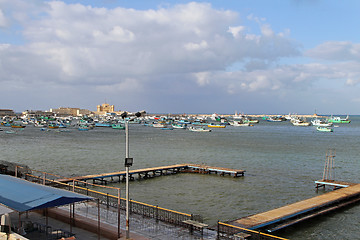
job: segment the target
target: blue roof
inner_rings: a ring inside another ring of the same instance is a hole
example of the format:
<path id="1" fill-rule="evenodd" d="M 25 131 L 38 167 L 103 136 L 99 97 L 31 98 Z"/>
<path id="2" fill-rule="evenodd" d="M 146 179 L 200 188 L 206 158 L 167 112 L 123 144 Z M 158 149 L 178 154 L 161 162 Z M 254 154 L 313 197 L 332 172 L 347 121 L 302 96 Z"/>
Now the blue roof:
<path id="1" fill-rule="evenodd" d="M 88 200 L 92 200 L 94 198 L 83 195 L 68 191 L 34 183 L 7 175 L 0 174 L 0 203 L 10 208 L 20 212 L 38 209 L 53 207 L 64 205 L 76 202 Z"/>

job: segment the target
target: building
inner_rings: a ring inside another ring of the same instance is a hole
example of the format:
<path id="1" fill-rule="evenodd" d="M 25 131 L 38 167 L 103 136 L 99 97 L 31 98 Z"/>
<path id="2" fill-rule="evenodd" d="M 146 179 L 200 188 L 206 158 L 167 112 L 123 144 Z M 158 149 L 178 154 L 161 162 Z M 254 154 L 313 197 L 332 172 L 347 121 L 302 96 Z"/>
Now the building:
<path id="1" fill-rule="evenodd" d="M 55 116 L 80 116 L 93 114 L 93 112 L 89 110 L 85 109 L 64 107 L 61 107 L 57 109 L 50 109 L 50 113 L 51 112 L 57 115 Z"/>
<path id="2" fill-rule="evenodd" d="M 9 109 L 0 109 L 0 117 L 9 116 L 16 116 L 16 115 L 13 110 Z"/>
<path id="3" fill-rule="evenodd" d="M 27 110 L 23 112 L 22 111 L 22 116 L 29 119 L 32 118 L 51 117 L 52 117 L 55 115 L 51 112 L 47 112 L 39 110 Z"/>
<path id="4" fill-rule="evenodd" d="M 97 105 L 97 110 L 96 114 L 100 115 L 104 115 L 110 113 L 115 113 L 115 109 L 114 105 L 111 105 L 107 103 L 105 103 L 101 105 Z"/>

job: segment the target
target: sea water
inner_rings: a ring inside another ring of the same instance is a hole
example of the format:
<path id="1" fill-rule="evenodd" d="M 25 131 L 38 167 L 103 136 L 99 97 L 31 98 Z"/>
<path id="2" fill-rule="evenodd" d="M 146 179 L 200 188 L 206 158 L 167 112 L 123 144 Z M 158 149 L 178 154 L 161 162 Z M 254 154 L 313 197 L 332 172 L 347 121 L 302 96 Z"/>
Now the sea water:
<path id="1" fill-rule="evenodd" d="M 228 221 L 269 210 L 322 194 L 323 190 L 316 192 L 314 181 L 322 178 L 327 151 L 331 148 L 336 150 L 334 174 L 336 180 L 360 183 L 359 169 L 360 123 L 360 116 L 350 116 L 352 122 L 348 124 L 335 124 L 334 132 L 319 132 L 313 127 L 295 127 L 289 122 L 267 122 L 262 120 L 252 127 L 236 127 L 228 126 L 224 129 L 212 129 L 212 132 L 193 132 L 181 129 L 165 130 L 130 123 L 130 157 L 134 158 L 134 163 L 131 169 L 138 169 L 184 163 L 204 164 L 212 166 L 246 170 L 244 177 L 235 178 L 216 175 L 182 174 L 163 176 L 152 179 L 130 182 L 130 198 L 139 201 L 190 214 L 200 214 L 206 223 L 211 225 L 219 221 Z M 11 161 L 25 164 L 32 168 L 68 177 L 111 172 L 124 170 L 125 146 L 125 131 L 108 128 L 98 128 L 88 131 L 80 131 L 71 128 L 70 132 L 42 131 L 38 128 L 28 126 L 23 130 L 19 130 L 14 134 L 0 133 L 1 160 Z M 351 206 L 291 227 L 280 233 L 281 236 L 292 239 L 357 239 L 360 231 L 360 205 L 356 204 Z M 124 183 L 114 183 L 110 185 L 125 189 Z"/>

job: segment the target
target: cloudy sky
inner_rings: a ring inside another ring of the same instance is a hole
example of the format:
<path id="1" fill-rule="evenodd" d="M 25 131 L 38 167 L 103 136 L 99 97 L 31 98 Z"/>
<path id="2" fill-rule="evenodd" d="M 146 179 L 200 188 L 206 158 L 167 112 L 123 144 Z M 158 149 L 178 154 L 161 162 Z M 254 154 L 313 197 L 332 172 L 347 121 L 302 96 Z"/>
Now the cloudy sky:
<path id="1" fill-rule="evenodd" d="M 261 113 L 277 113 L 360 114 L 360 36 L 359 32 L 360 14 L 360 1 L 316 0 L 217 0 L 209 1 L 113 0 L 73 0 L 51 1 L 29 0 L 0 0 L 0 108 L 9 108 L 18 111 L 56 108 L 61 107 L 77 107 L 96 110 L 96 105 L 106 102 L 115 105 L 116 110 L 134 111 L 143 109 L 153 113 L 227 113 L 242 112 L 250 114 Z"/>

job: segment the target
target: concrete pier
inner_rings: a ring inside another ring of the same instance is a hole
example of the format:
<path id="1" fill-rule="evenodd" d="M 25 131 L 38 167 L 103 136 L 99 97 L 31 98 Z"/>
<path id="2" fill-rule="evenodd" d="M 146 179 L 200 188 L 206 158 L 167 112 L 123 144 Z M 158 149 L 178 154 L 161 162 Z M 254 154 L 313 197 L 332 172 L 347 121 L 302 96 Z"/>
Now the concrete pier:
<path id="1" fill-rule="evenodd" d="M 360 184 L 353 184 L 350 186 L 346 187 L 329 192 L 315 197 L 294 203 L 289 205 L 265 212 L 253 215 L 228 222 L 229 224 L 250 229 L 265 230 L 272 232 L 316 216 L 322 214 L 329 212 L 356 202 L 360 201 Z"/>

